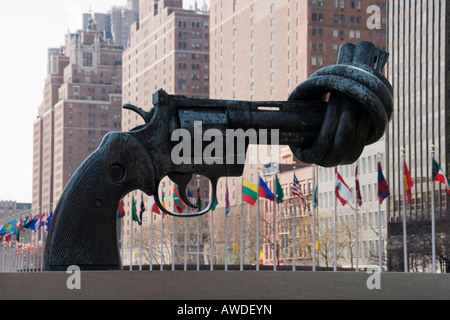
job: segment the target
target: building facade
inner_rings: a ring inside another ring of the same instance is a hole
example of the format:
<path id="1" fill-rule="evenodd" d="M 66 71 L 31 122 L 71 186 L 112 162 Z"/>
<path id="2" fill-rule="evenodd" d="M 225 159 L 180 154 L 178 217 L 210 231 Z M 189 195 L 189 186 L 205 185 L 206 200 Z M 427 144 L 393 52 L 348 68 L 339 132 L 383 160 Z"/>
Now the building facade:
<path id="1" fill-rule="evenodd" d="M 336 62 L 340 45 L 346 42 L 372 41 L 379 48 L 386 49 L 386 4 L 369 1 L 323 1 L 319 0 L 297 1 L 271 1 L 267 0 L 241 1 L 211 0 L 211 98 L 262 101 L 270 100 L 275 101 L 287 100 L 291 92 L 317 70 Z M 382 160 L 384 166 L 384 140 L 366 149 L 361 159 L 371 163 L 370 170 L 360 176 L 362 186 L 367 193 L 366 200 L 371 199 L 363 208 L 372 219 L 378 208 L 373 189 L 376 182 L 376 171 L 373 162 L 379 152 L 383 154 Z M 334 214 L 334 184 L 334 169 L 318 168 L 319 198 L 323 206 L 319 208 L 319 220 L 330 221 Z M 273 158 L 274 162 L 291 163 L 296 160 L 288 148 L 281 147 Z M 355 255 L 348 249 L 343 249 L 338 261 L 339 266 L 352 266 Z M 376 232 L 372 231 L 363 241 L 372 241 L 361 244 L 360 248 L 374 246 L 372 251 L 376 252 Z M 266 164 L 261 162 L 256 165 L 247 165 L 243 177 L 250 177 L 258 174 L 257 167 Z M 339 216 L 349 216 L 352 212 L 351 207 L 339 209 Z M 379 15 L 373 16 L 374 12 L 368 10 L 370 5 L 375 5 Z M 326 265 L 326 259 L 318 256 L 318 265 Z M 285 181 L 283 187 L 289 189 L 292 185 L 292 181 Z M 374 17 L 379 18 L 374 28 L 371 23 Z M 299 180 L 308 181 L 308 176 L 302 177 L 298 176 Z M 383 230 L 383 239 L 386 239 L 386 226 Z M 239 187 L 229 192 L 240 193 Z M 363 263 L 378 265 L 368 260 Z M 325 197 L 330 200 L 325 207 Z M 312 240 L 307 251 L 311 252 Z M 219 194 L 225 192 L 219 188 Z M 332 202 L 331 210 L 327 209 Z"/>
<path id="2" fill-rule="evenodd" d="M 66 35 L 66 45 L 58 50 L 53 49 L 49 50 L 48 73 L 44 90 L 44 100 L 38 111 L 38 116 L 34 124 L 33 197 L 33 208 L 40 208 L 56 204 L 66 184 L 81 163 L 97 148 L 105 134 L 110 131 L 121 131 L 121 115 L 122 51 L 121 47 L 103 43 L 100 35 L 95 28 Z"/>
<path id="3" fill-rule="evenodd" d="M 410 271 L 431 270 L 431 201 L 434 196 L 437 231 L 437 253 L 441 266 L 448 265 L 448 220 L 449 198 L 443 185 L 436 183 L 434 195 L 432 193 L 431 176 L 431 145 L 434 145 L 434 157 L 447 174 L 450 168 L 449 163 L 450 142 L 448 138 L 449 126 L 449 74 L 448 63 L 450 55 L 448 48 L 450 31 L 448 22 L 450 2 L 445 0 L 438 1 L 389 1 L 389 45 L 388 49 L 392 56 L 388 71 L 388 76 L 394 88 L 394 113 L 387 135 L 388 173 L 392 194 L 387 216 L 390 232 L 388 253 L 391 270 L 403 270 L 403 212 L 406 216 L 408 235 L 408 259 Z M 402 181 L 403 158 L 409 168 L 414 185 L 411 191 L 411 203 L 405 200 Z"/>
<path id="4" fill-rule="evenodd" d="M 0 201 L 0 221 L 7 218 L 20 213 L 27 212 L 31 209 L 31 203 L 19 203 L 15 201 Z"/>
<path id="5" fill-rule="evenodd" d="M 42 104 L 38 107 L 38 116 L 34 123 L 33 138 L 33 193 L 32 200 L 33 208 L 36 209 L 53 203 L 53 180 L 54 130 L 54 106 L 58 101 L 58 92 L 59 88 L 63 82 L 65 67 L 70 63 L 70 58 L 64 54 L 60 48 L 49 49 L 48 56 L 48 72 L 44 87 Z"/>

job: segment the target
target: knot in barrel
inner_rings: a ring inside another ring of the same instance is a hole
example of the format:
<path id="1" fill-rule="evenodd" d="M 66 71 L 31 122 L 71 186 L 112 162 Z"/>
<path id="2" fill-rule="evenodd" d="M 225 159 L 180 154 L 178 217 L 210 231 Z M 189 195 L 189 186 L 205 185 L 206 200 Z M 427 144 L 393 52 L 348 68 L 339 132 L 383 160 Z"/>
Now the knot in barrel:
<path id="1" fill-rule="evenodd" d="M 354 163 L 360 156 L 366 146 L 372 144 L 381 139 L 391 118 L 393 107 L 393 91 L 391 85 L 381 73 L 388 60 L 388 53 L 376 48 L 371 42 L 361 42 L 355 45 L 347 43 L 341 46 L 337 64 L 322 69 L 313 74 L 310 78 L 298 86 L 289 97 L 289 101 L 312 100 L 328 101 L 328 106 L 320 132 L 312 145 L 308 147 L 290 146 L 291 150 L 298 159 L 306 163 L 313 163 L 325 167 L 332 167 L 337 165 Z"/>

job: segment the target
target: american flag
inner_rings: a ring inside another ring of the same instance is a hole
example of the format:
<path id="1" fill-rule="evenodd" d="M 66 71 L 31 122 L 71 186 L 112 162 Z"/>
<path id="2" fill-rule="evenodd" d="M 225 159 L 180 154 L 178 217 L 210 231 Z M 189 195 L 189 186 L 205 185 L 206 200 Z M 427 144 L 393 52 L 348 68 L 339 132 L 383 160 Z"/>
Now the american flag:
<path id="1" fill-rule="evenodd" d="M 194 205 L 196 204 L 196 200 L 194 196 L 192 194 L 188 188 L 187 194 L 189 202 Z M 192 208 L 192 213 L 196 213 L 199 212 L 198 209 Z"/>
<path id="2" fill-rule="evenodd" d="M 297 196 L 302 199 L 305 209 L 306 207 L 306 203 L 302 192 L 300 187 L 299 182 L 294 173 L 294 177 L 293 192 L 294 196 Z"/>

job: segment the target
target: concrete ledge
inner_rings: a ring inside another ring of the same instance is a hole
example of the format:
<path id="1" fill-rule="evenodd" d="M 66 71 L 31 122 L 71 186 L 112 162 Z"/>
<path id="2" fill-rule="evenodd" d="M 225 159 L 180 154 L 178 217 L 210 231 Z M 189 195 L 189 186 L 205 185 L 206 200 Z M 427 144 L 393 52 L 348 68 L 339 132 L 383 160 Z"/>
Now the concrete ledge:
<path id="1" fill-rule="evenodd" d="M 367 283 L 372 275 L 364 272 L 301 272 L 243 271 L 151 271 L 116 271 L 112 272 L 80 272 L 81 290 L 70 290 L 67 286 L 67 280 L 71 275 L 64 272 L 22 273 L 0 273 L 0 300 L 82 300 L 251 300 L 343 300 L 368 300 L 429 299 L 433 300 L 450 299 L 450 274 L 421 274 L 387 273 L 379 274 L 380 289 L 369 290 Z"/>

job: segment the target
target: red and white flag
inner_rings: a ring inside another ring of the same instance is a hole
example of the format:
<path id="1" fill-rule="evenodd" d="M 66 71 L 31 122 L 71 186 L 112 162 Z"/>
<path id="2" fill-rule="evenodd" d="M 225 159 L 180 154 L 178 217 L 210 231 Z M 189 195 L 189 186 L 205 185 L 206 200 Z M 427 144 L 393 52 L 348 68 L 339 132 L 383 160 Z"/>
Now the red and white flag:
<path id="1" fill-rule="evenodd" d="M 306 202 L 303 194 L 301 190 L 301 185 L 300 187 L 299 182 L 294 173 L 294 177 L 293 192 L 294 196 L 297 196 L 302 200 L 304 208 L 306 208 Z"/>
<path id="2" fill-rule="evenodd" d="M 352 194 L 351 190 L 348 186 L 344 181 L 336 168 L 335 171 L 335 192 L 336 196 L 339 200 L 344 207 L 351 198 Z"/>
<path id="3" fill-rule="evenodd" d="M 158 214 L 161 214 L 160 210 L 157 205 L 154 199 L 154 196 L 151 196 L 150 199 L 150 204 L 151 212 Z"/>

